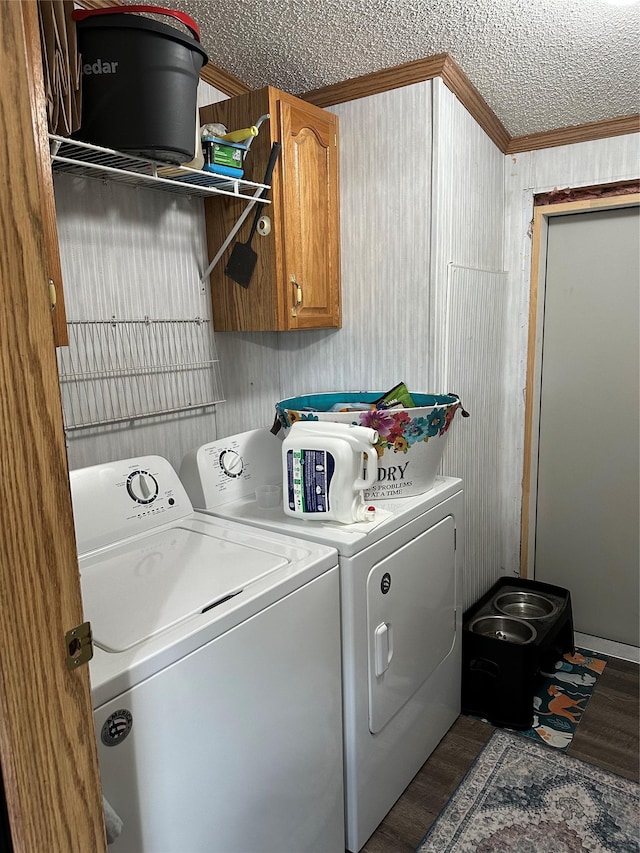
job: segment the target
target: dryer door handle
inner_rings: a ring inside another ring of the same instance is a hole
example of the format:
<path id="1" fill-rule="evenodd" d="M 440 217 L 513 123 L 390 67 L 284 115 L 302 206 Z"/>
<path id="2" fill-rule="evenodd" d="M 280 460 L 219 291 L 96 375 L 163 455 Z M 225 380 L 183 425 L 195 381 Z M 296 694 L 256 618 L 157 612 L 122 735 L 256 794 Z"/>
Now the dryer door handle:
<path id="1" fill-rule="evenodd" d="M 374 637 L 375 653 L 375 671 L 376 677 L 381 676 L 389 667 L 393 654 L 393 633 L 391 624 L 383 622 L 375 629 Z"/>

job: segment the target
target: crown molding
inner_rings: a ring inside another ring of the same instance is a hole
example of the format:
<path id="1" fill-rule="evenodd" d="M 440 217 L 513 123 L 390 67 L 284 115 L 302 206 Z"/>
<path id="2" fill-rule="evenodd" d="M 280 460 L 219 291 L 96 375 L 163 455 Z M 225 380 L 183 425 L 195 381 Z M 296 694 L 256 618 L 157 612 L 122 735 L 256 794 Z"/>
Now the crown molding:
<path id="1" fill-rule="evenodd" d="M 339 103 L 350 101 L 439 77 L 456 96 L 499 148 L 504 151 L 509 139 L 509 135 L 506 130 L 453 58 L 447 52 L 410 62 L 301 94 L 301 98 L 320 107 L 334 106 Z"/>
<path id="2" fill-rule="evenodd" d="M 300 94 L 299 98 L 322 108 L 388 91 L 441 76 L 449 55 L 445 53 L 436 55 L 357 77 Z"/>
<path id="3" fill-rule="evenodd" d="M 201 80 L 227 95 L 232 96 L 246 94 L 254 90 L 252 88 L 235 76 L 209 62 L 201 69 L 200 76 Z"/>
<path id="4" fill-rule="evenodd" d="M 553 147 L 590 141 L 640 132 L 640 113 L 597 122 L 593 122 L 511 138 L 509 142 L 505 154 L 519 153 Z"/>
<path id="5" fill-rule="evenodd" d="M 446 58 L 443 69 L 442 78 L 444 83 L 463 105 L 501 151 L 505 153 L 510 140 L 510 135 L 476 88 L 468 78 L 462 69 L 450 55 L 446 53 Z"/>
<path id="6" fill-rule="evenodd" d="M 633 115 L 526 135 L 513 137 L 509 134 L 462 69 L 448 53 L 438 55 L 397 66 L 301 94 L 301 98 L 321 107 L 327 107 L 438 77 L 442 78 L 445 84 L 504 154 L 518 153 L 640 132 L 640 115 Z"/>

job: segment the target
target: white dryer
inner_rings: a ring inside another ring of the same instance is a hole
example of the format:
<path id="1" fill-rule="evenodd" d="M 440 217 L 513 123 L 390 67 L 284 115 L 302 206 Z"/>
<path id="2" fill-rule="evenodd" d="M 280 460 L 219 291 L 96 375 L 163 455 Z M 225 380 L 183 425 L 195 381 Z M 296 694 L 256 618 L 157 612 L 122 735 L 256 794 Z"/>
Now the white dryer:
<path id="1" fill-rule="evenodd" d="M 336 550 L 194 512 L 174 469 L 161 457 L 148 456 L 72 471 L 71 484 L 85 615 L 92 625 L 95 653 L 89 668 L 103 793 L 125 825 L 111 848 L 115 853 L 294 853 L 342 853 L 344 846 L 343 768 L 342 756 L 339 591 Z"/>
<path id="2" fill-rule="evenodd" d="M 255 430 L 212 442 L 186 455 L 179 474 L 195 506 L 219 516 L 336 547 L 339 554 L 341 599 L 346 830 L 347 850 L 359 851 L 460 713 L 461 669 L 461 586 L 463 563 L 463 492 L 461 479 L 440 476 L 431 490 L 419 496 L 376 502 L 372 521 L 349 524 L 299 520 L 284 514 L 281 508 L 263 509 L 258 506 L 254 491 L 261 485 L 282 483 L 281 440 L 266 430 Z"/>

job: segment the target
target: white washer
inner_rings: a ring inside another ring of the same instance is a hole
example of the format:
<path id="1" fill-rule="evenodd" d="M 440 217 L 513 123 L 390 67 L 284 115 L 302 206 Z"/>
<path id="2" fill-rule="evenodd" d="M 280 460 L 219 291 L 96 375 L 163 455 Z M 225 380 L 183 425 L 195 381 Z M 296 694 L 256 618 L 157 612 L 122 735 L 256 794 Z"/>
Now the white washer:
<path id="1" fill-rule="evenodd" d="M 121 835 L 110 848 L 115 853 L 295 853 L 306 851 L 341 853 L 344 849 L 343 763 L 338 569 L 335 549 L 195 513 L 174 469 L 161 457 L 148 456 L 72 471 L 71 482 L 85 616 L 92 624 L 95 652 L 89 668 L 103 793 L 125 824 Z"/>
<path id="2" fill-rule="evenodd" d="M 219 516 L 333 546 L 340 555 L 345 768 L 346 844 L 348 851 L 359 851 L 460 713 L 461 674 L 461 584 L 463 561 L 463 492 L 461 479 L 440 476 L 431 491 L 413 497 L 375 502 L 375 520 L 348 525 L 293 519 L 280 509 L 259 509 L 254 495 L 257 485 L 282 483 L 281 441 L 266 430 L 255 430 L 212 442 L 186 455 L 179 473 L 194 505 Z"/>

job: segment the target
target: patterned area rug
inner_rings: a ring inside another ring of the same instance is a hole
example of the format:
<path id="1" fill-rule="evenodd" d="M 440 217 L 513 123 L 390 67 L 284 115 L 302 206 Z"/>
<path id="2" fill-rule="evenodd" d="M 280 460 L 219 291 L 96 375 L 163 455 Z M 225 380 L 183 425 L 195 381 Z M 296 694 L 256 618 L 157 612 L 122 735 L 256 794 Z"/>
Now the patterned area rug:
<path id="1" fill-rule="evenodd" d="M 496 730 L 419 847 L 416 853 L 588 853 L 637 853 L 640 849 L 638 823 L 640 804 L 640 790 L 637 784 L 504 730 Z"/>
<path id="2" fill-rule="evenodd" d="M 553 671 L 541 673 L 539 686 L 534 697 L 534 716 L 532 729 L 517 733 L 556 748 L 565 750 L 569 746 L 599 677 L 605 669 L 607 657 L 582 649 L 576 649 L 575 655 L 566 654 L 556 662 Z"/>

